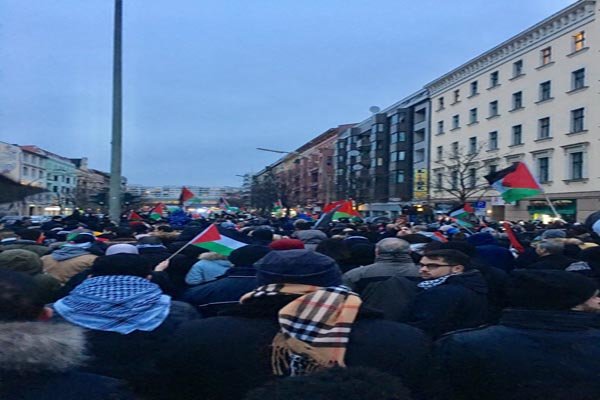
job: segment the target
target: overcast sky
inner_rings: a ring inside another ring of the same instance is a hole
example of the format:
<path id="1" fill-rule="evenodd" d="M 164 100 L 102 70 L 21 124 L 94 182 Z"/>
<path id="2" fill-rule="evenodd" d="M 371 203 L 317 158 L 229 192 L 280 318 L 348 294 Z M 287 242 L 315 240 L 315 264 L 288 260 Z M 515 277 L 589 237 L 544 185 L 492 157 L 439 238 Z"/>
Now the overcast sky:
<path id="1" fill-rule="evenodd" d="M 329 128 L 366 119 L 373 104 L 383 108 L 421 88 L 425 84 L 574 2 L 565 0 L 379 0 L 124 0 L 124 106 L 123 110 L 124 154 L 123 171 L 130 183 L 214 186 L 242 184 L 237 174 L 255 172 L 278 159 L 278 154 L 256 151 L 256 146 L 291 151 Z M 70 158 L 88 156 L 91 167 L 108 170 L 110 162 L 113 0 L 0 0 L 0 140 L 13 143 L 34 144 Z"/>

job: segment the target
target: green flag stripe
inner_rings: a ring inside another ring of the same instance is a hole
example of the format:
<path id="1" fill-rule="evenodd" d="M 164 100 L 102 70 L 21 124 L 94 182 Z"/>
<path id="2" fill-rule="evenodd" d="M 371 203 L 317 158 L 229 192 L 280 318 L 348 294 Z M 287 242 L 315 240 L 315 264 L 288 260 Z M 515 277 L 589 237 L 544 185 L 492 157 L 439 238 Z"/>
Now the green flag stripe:
<path id="1" fill-rule="evenodd" d="M 511 202 L 518 201 L 525 198 L 535 196 L 541 193 L 541 190 L 537 189 L 529 188 L 515 188 L 507 190 L 501 194 L 502 198 L 507 202 Z"/>
<path id="2" fill-rule="evenodd" d="M 217 242 L 202 242 L 204 243 L 193 244 L 196 246 L 201 247 L 210 251 L 227 256 L 236 249 L 225 246 L 224 245 Z"/>

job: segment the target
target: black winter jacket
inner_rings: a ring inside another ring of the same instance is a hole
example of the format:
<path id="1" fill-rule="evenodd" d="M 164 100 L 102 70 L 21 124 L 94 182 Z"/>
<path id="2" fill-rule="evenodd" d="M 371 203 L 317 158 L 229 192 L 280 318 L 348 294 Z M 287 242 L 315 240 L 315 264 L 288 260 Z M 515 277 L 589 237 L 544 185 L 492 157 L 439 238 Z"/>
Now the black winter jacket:
<path id="1" fill-rule="evenodd" d="M 435 356 L 440 381 L 446 384 L 441 386 L 439 398 L 501 400 L 591 400 L 600 398 L 600 314 L 571 311 L 545 311 L 508 309 L 504 312 L 499 325 L 459 332 L 443 337 L 436 345 Z"/>
<path id="2" fill-rule="evenodd" d="M 445 282 L 433 288 L 419 292 L 409 307 L 408 318 L 404 322 L 421 329 L 433 337 L 437 337 L 444 333 L 460 329 L 474 327 L 484 324 L 487 316 L 488 302 L 487 298 L 488 292 L 488 287 L 480 272 L 474 270 L 457 275 L 449 277 Z"/>
<path id="3" fill-rule="evenodd" d="M 203 319 L 184 324 L 173 338 L 163 361 L 162 375 L 159 380 L 164 399 L 241 399 L 248 390 L 260 386 L 273 378 L 270 363 L 270 345 L 279 328 L 277 321 L 277 311 L 296 296 L 271 296 L 238 306 L 234 315 Z M 376 368 L 402 378 L 405 384 L 414 389 L 418 389 L 429 359 L 429 341 L 422 332 L 407 325 L 370 317 L 363 311 L 353 326 L 345 359 L 347 366 L 366 366 Z"/>

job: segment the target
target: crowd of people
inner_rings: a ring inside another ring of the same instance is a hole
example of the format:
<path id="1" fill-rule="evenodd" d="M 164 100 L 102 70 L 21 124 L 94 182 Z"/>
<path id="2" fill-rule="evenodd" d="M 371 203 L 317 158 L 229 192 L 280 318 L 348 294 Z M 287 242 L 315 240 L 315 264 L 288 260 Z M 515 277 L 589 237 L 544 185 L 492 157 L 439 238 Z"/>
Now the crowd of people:
<path id="1" fill-rule="evenodd" d="M 0 229 L 0 399 L 250 399 L 404 399 L 501 399 L 600 399 L 600 237 L 588 225 L 557 222 L 550 225 L 529 222 L 491 223 L 465 230 L 448 218 L 425 224 L 404 221 L 378 225 L 343 219 L 316 230 L 311 220 L 223 214 L 207 219 L 186 220 L 181 225 L 162 220 L 121 221 L 120 226 L 87 214 L 54 219 L 37 226 L 27 221 Z M 189 243 L 213 223 L 222 235 L 244 244 L 229 252 L 217 252 Z"/>

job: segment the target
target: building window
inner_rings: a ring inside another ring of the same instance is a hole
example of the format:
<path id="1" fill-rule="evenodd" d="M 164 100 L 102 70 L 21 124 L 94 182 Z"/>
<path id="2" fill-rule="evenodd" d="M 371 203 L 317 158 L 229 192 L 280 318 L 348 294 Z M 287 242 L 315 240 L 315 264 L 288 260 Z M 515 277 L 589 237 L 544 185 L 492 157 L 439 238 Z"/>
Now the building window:
<path id="1" fill-rule="evenodd" d="M 28 177 L 29 175 L 29 168 L 27 167 L 23 167 L 23 175 L 24 177 Z"/>
<path id="2" fill-rule="evenodd" d="M 59 177 L 57 176 L 59 175 L 54 175 L 53 179 L 54 178 L 53 180 L 56 182 L 57 182 Z"/>
<path id="3" fill-rule="evenodd" d="M 470 168 L 468 174 L 468 180 L 469 186 L 470 188 L 474 188 L 476 186 L 477 176 L 476 168 Z"/>
<path id="4" fill-rule="evenodd" d="M 398 153 L 398 161 L 404 161 L 405 159 L 406 152 L 405 151 L 401 151 L 399 152 Z"/>
<path id="5" fill-rule="evenodd" d="M 571 133 L 581 132 L 584 131 L 584 108 L 580 108 L 571 111 Z"/>
<path id="6" fill-rule="evenodd" d="M 550 119 L 549 117 L 545 117 L 538 120 L 538 139 L 544 139 L 549 138 L 551 137 L 550 132 Z"/>
<path id="7" fill-rule="evenodd" d="M 439 191 L 440 190 L 443 188 L 443 174 L 438 172 L 437 174 L 436 172 L 436 187 Z"/>
<path id="8" fill-rule="evenodd" d="M 545 65 L 549 64 L 552 60 L 552 52 L 551 47 L 547 47 L 547 48 L 542 49 L 540 53 L 540 59 L 542 67 L 544 65 Z"/>
<path id="9" fill-rule="evenodd" d="M 441 110 L 445 108 L 444 105 L 444 97 L 439 97 L 438 100 L 438 110 Z"/>
<path id="10" fill-rule="evenodd" d="M 460 91 L 459 89 L 455 89 L 453 93 L 453 103 L 456 103 L 460 101 Z"/>
<path id="11" fill-rule="evenodd" d="M 404 183 L 405 181 L 405 174 L 403 170 L 399 170 L 397 171 L 396 172 L 396 183 Z"/>
<path id="12" fill-rule="evenodd" d="M 490 74 L 490 89 L 499 85 L 499 72 L 497 71 L 495 71 Z"/>
<path id="13" fill-rule="evenodd" d="M 416 149 L 414 153 L 414 161 L 415 163 L 424 161 L 425 159 L 425 150 L 423 149 Z"/>
<path id="14" fill-rule="evenodd" d="M 443 158 L 443 146 L 438 146 L 437 149 L 437 161 L 441 161 Z"/>
<path id="15" fill-rule="evenodd" d="M 439 134 L 443 134 L 444 132 L 444 121 L 438 121 L 437 126 L 437 133 Z"/>
<path id="16" fill-rule="evenodd" d="M 458 189 L 458 182 L 459 180 L 458 171 L 455 170 L 451 172 L 451 188 L 454 190 Z"/>
<path id="17" fill-rule="evenodd" d="M 376 164 L 378 167 L 383 166 L 383 159 L 382 157 L 378 157 L 376 160 Z"/>
<path id="18" fill-rule="evenodd" d="M 539 101 L 543 101 L 551 99 L 551 81 L 547 81 L 540 84 L 539 99 Z"/>
<path id="19" fill-rule="evenodd" d="M 451 144 L 452 151 L 452 155 L 455 157 L 458 156 L 459 150 L 459 143 L 456 141 Z"/>
<path id="20" fill-rule="evenodd" d="M 586 32 L 583 31 L 579 32 L 573 36 L 573 45 L 574 51 L 578 51 L 582 50 L 585 46 L 585 33 Z"/>
<path id="21" fill-rule="evenodd" d="M 392 144 L 397 143 L 398 139 L 398 134 L 396 133 L 392 133 L 390 136 L 390 143 Z"/>
<path id="22" fill-rule="evenodd" d="M 536 159 L 537 165 L 537 177 L 539 182 L 542 183 L 546 183 L 550 181 L 549 166 L 549 157 L 539 157 Z"/>
<path id="23" fill-rule="evenodd" d="M 398 132 L 398 141 L 401 142 L 405 142 L 406 140 L 406 132 L 404 131 L 400 131 L 402 132 Z"/>
<path id="24" fill-rule="evenodd" d="M 584 177 L 583 161 L 584 161 L 584 152 L 573 152 L 569 154 L 570 172 L 570 179 L 583 179 Z"/>
<path id="25" fill-rule="evenodd" d="M 499 115 L 498 110 L 498 101 L 493 101 L 489 103 L 489 118 L 494 117 Z"/>
<path id="26" fill-rule="evenodd" d="M 478 93 L 478 81 L 474 81 L 470 83 L 470 96 L 475 96 L 480 93 Z"/>
<path id="27" fill-rule="evenodd" d="M 576 90 L 585 87 L 585 68 L 582 68 L 573 72 L 572 71 L 571 88 L 572 90 Z"/>
<path id="28" fill-rule="evenodd" d="M 458 113 L 457 115 L 452 116 L 452 129 L 456 129 L 460 128 L 460 121 Z"/>
<path id="29" fill-rule="evenodd" d="M 394 125 L 398 123 L 399 122 L 399 118 L 398 114 L 395 114 L 391 116 L 389 120 L 391 125 Z"/>
<path id="30" fill-rule="evenodd" d="M 374 133 L 379 133 L 384 131 L 384 124 L 379 123 L 372 125 L 372 128 L 371 132 Z"/>
<path id="31" fill-rule="evenodd" d="M 477 137 L 473 137 L 469 138 L 469 154 L 476 154 L 477 152 Z"/>
<path id="32" fill-rule="evenodd" d="M 477 108 L 472 108 L 474 109 L 470 109 L 469 114 L 469 121 L 472 125 L 473 124 L 478 122 L 477 113 Z"/>
<path id="33" fill-rule="evenodd" d="M 515 110 L 519 109 L 523 107 L 522 96 L 522 92 L 520 91 L 512 94 L 512 102 L 513 110 Z"/>
<path id="34" fill-rule="evenodd" d="M 53 186 L 52 188 L 53 192 L 57 193 L 58 191 L 58 186 Z"/>
<path id="35" fill-rule="evenodd" d="M 513 78 L 515 78 L 522 75 L 523 73 L 523 61 L 521 60 L 519 60 L 513 63 L 512 71 L 513 73 Z"/>
<path id="36" fill-rule="evenodd" d="M 511 145 L 518 145 L 523 144 L 522 137 L 522 126 L 520 125 L 516 125 L 512 127 L 512 138 Z"/>
<path id="37" fill-rule="evenodd" d="M 498 148 L 498 132 L 496 131 L 494 131 L 489 133 L 488 149 L 491 150 L 497 150 Z"/>
<path id="38" fill-rule="evenodd" d="M 492 165 L 489 165 L 488 170 L 488 174 L 492 174 L 496 172 L 498 167 L 498 166 L 494 164 L 490 164 Z"/>
<path id="39" fill-rule="evenodd" d="M 66 183 L 69 184 L 70 184 L 70 178 L 68 177 L 66 177 Z"/>

